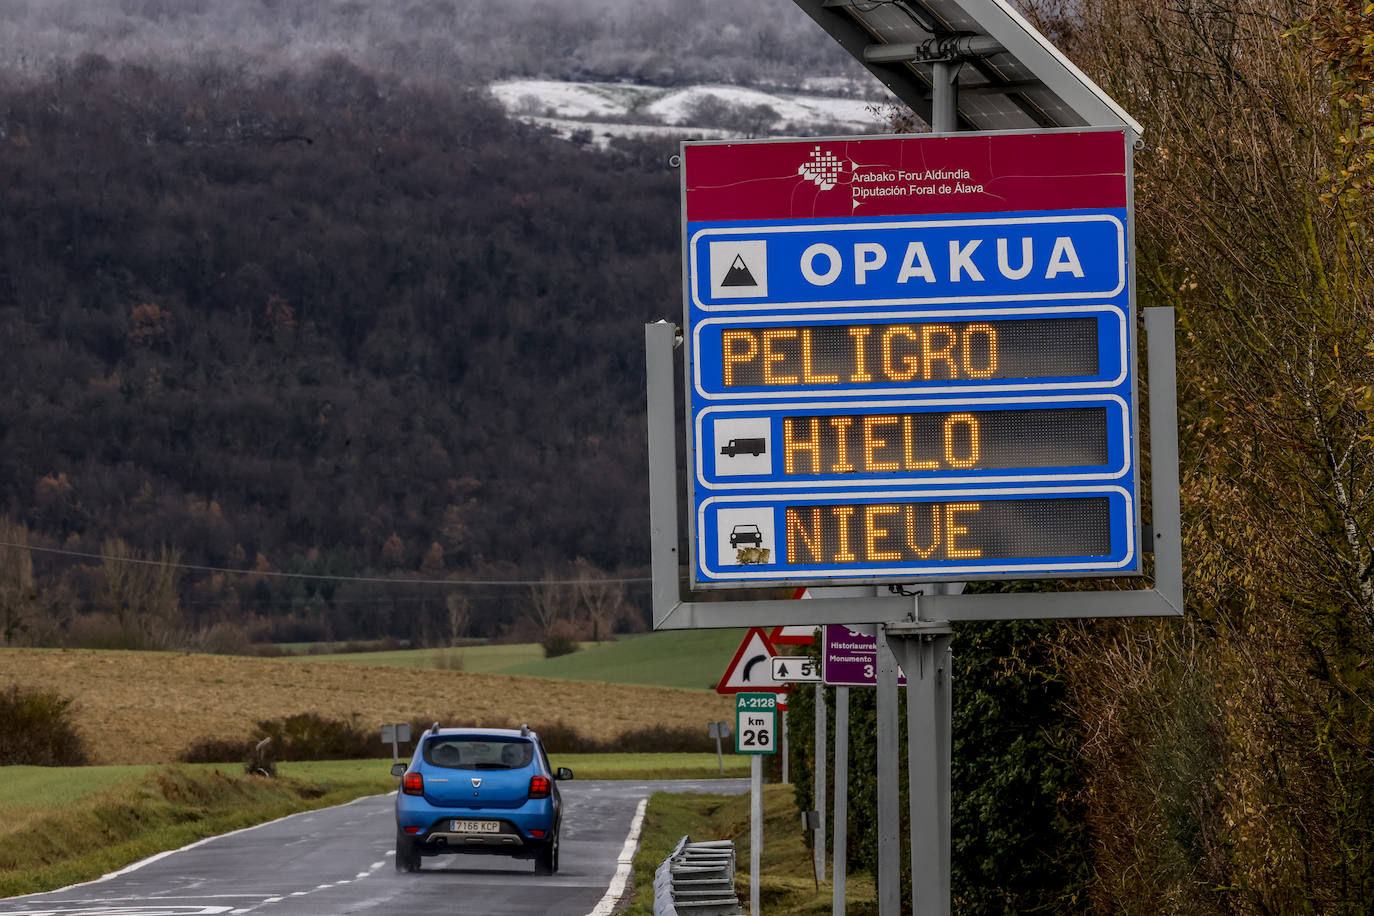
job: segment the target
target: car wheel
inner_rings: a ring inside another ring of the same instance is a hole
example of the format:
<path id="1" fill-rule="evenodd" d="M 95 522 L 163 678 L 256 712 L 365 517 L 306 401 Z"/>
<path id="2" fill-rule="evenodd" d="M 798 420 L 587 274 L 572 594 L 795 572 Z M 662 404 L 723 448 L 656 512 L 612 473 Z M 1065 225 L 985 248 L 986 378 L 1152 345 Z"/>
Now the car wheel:
<path id="1" fill-rule="evenodd" d="M 395 867 L 397 872 L 404 873 L 419 871 L 421 866 L 421 858 L 416 841 L 411 838 L 398 829 L 396 846 Z"/>
<path id="2" fill-rule="evenodd" d="M 559 867 L 559 835 L 556 831 L 548 844 L 536 850 L 535 861 L 535 873 L 542 875 L 551 875 L 557 872 Z"/>

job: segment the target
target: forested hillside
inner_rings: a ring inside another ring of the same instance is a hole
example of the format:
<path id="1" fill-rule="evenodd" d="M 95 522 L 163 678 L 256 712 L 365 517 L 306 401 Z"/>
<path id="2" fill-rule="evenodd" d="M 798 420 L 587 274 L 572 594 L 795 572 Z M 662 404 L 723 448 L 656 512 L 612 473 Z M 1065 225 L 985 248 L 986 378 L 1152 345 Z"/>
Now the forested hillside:
<path id="1" fill-rule="evenodd" d="M 150 556 L 165 544 L 184 564 L 333 574 L 539 576 L 581 558 L 601 576 L 646 562 L 642 323 L 679 311 L 676 177 L 663 150 L 627 146 L 613 154 L 588 153 L 509 122 L 488 99 L 461 91 L 424 90 L 376 77 L 337 57 L 306 71 L 249 82 L 213 65 L 173 77 L 87 55 L 54 79 L 1 87 L 0 323 L 7 346 L 0 386 L 0 512 L 28 527 L 32 544 L 97 554 L 112 535 Z M 182 580 L 183 607 L 193 619 L 243 611 L 329 622 L 300 635 L 415 635 L 417 614 L 373 595 L 337 596 L 332 585 L 203 575 Z M 101 580 L 39 553 L 39 578 L 75 594 L 80 607 L 102 608 Z"/>
<path id="2" fill-rule="evenodd" d="M 94 50 L 116 61 L 182 67 L 212 61 L 241 74 L 307 66 L 332 53 L 342 54 L 370 70 L 443 85 L 475 85 L 512 75 L 582 80 L 630 80 L 668 86 L 701 81 L 800 86 L 808 77 L 862 74 L 862 69 L 788 0 L 504 0 L 496 4 L 457 0 L 77 0 L 0 0 L 0 70 L 43 75 L 55 64 Z"/>

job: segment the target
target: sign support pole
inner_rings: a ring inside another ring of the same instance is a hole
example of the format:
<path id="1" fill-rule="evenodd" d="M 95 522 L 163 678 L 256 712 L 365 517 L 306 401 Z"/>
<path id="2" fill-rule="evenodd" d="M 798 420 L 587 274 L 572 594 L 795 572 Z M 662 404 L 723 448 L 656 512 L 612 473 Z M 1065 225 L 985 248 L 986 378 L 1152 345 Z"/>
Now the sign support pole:
<path id="1" fill-rule="evenodd" d="M 880 916 L 897 916 L 900 912 L 901 884 L 900 863 L 900 834 L 898 744 L 898 689 L 897 662 L 888 644 L 883 628 L 879 627 L 877 633 L 877 721 L 876 725 L 878 854 L 878 900 Z"/>
<path id="2" fill-rule="evenodd" d="M 781 759 L 781 784 L 790 786 L 789 769 L 788 730 L 788 721 L 789 717 L 787 713 L 782 713 L 779 717 L 780 747 Z"/>
<path id="3" fill-rule="evenodd" d="M 912 916 L 950 916 L 950 795 L 952 698 L 950 675 L 952 631 L 947 624 L 932 623 L 919 634 L 890 637 L 891 645 L 907 677 L 909 799 L 911 835 Z"/>
<path id="4" fill-rule="evenodd" d="M 931 128 L 933 133 L 944 133 L 958 131 L 958 114 L 957 77 L 963 61 L 953 60 L 933 61 L 931 83 Z"/>
<path id="5" fill-rule="evenodd" d="M 815 725 L 813 779 L 814 797 L 813 807 L 817 814 L 817 824 L 813 839 L 813 855 L 817 880 L 824 879 L 826 868 L 826 822 L 828 757 L 827 752 L 827 717 L 825 685 L 818 682 L 815 686 Z"/>
<path id="6" fill-rule="evenodd" d="M 834 775 L 835 785 L 832 864 L 833 869 L 832 910 L 834 916 L 846 916 L 847 839 L 849 704 L 849 687 L 840 685 L 836 689 L 835 707 L 835 764 Z"/>
<path id="7" fill-rule="evenodd" d="M 751 758 L 751 806 L 750 831 L 750 916 L 760 916 L 760 887 L 761 851 L 763 840 L 762 783 L 762 755 L 754 754 Z"/>

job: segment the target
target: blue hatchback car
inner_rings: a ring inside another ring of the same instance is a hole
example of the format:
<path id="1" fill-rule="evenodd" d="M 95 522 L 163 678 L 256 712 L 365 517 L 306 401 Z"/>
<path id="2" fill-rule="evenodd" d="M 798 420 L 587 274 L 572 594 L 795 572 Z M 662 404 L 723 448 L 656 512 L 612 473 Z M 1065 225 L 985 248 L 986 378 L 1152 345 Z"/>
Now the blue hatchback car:
<path id="1" fill-rule="evenodd" d="M 421 737 L 409 765 L 397 764 L 392 771 L 402 779 L 396 798 L 397 837 L 395 866 L 399 872 L 418 871 L 423 857 L 451 853 L 487 853 L 534 859 L 536 874 L 552 874 L 558 870 L 562 804 L 557 782 L 574 778 L 571 770 L 561 767 L 553 771 L 538 735 L 526 726 L 518 729 L 440 728 L 437 723 Z"/>

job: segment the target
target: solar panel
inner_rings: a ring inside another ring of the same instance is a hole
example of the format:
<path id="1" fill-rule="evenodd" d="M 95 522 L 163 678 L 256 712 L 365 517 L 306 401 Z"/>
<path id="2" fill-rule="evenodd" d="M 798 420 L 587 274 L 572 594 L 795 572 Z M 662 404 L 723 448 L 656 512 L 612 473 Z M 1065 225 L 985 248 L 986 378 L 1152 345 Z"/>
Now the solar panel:
<path id="1" fill-rule="evenodd" d="M 928 123 L 937 122 L 932 109 L 933 81 L 942 77 L 950 79 L 957 98 L 957 129 L 982 131 L 1085 127 L 1124 127 L 1139 137 L 1144 129 L 1003 0 L 793 0 L 803 10 Z"/>

